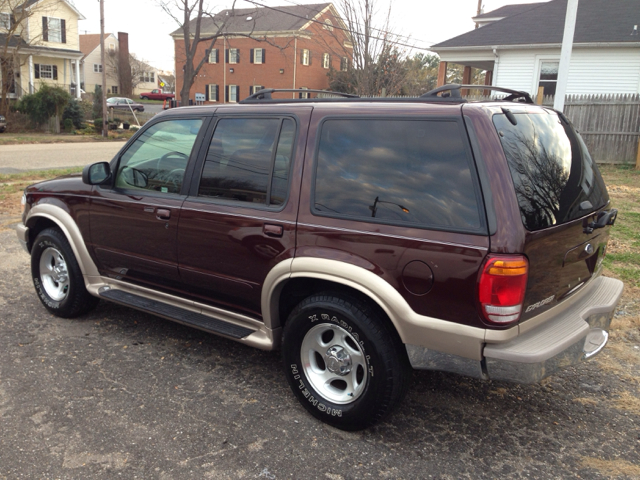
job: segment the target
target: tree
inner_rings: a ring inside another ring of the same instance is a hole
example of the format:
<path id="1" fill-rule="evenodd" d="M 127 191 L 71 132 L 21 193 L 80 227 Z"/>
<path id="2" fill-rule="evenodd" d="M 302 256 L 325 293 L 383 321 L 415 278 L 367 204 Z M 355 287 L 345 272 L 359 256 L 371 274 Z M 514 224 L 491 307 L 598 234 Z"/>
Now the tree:
<path id="1" fill-rule="evenodd" d="M 439 57 L 432 54 L 417 53 L 412 57 L 407 59 L 405 62 L 406 73 L 405 82 L 402 88 L 402 94 L 410 96 L 419 96 L 436 87 L 439 63 Z"/>
<path id="2" fill-rule="evenodd" d="M 54 10 L 59 0 L 53 0 L 53 2 L 29 5 L 25 0 L 0 0 L 0 39 L 0 115 L 6 115 L 9 105 L 9 93 L 21 94 L 20 85 L 15 84 L 15 76 L 26 63 L 28 56 L 21 54 L 32 45 L 37 44 L 42 40 L 42 36 L 32 34 L 26 36 L 27 22 L 30 17 L 40 17 L 45 11 Z"/>
<path id="3" fill-rule="evenodd" d="M 401 47 L 406 45 L 400 40 L 400 36 L 391 30 L 391 6 L 384 12 L 382 21 L 378 20 L 380 13 L 377 8 L 376 0 L 341 0 L 336 3 L 342 13 L 341 28 L 334 29 L 335 38 L 343 27 L 347 32 L 349 42 L 335 42 L 341 50 L 331 52 L 351 59 L 346 71 L 330 71 L 329 76 L 332 87 L 344 87 L 348 91 L 362 96 L 391 95 L 399 94 L 406 80 L 407 71 L 404 65 L 406 53 Z"/>
<path id="4" fill-rule="evenodd" d="M 203 0 L 157 0 L 161 8 L 176 21 L 184 39 L 184 48 L 180 55 L 176 54 L 176 63 L 178 67 L 182 66 L 183 74 L 183 82 L 180 94 L 180 100 L 183 105 L 188 105 L 191 88 L 201 68 L 208 60 L 206 53 L 213 49 L 217 40 L 230 34 L 226 29 L 234 17 L 236 0 L 233 0 L 231 8 L 227 10 L 225 15 L 216 15 L 208 8 Z M 253 27 L 249 33 L 233 33 L 234 36 L 240 36 L 253 38 Z M 199 48 L 202 43 L 206 44 L 205 54 L 198 55 Z M 207 20 L 206 25 L 206 32 L 203 32 L 203 20 Z M 252 15 L 254 27 L 256 15 Z M 180 11 L 181 15 L 175 14 Z"/>
<path id="5" fill-rule="evenodd" d="M 119 83 L 122 84 L 121 72 L 123 72 L 123 68 L 128 68 L 130 72 L 130 79 L 125 79 L 131 84 L 131 92 L 137 88 L 140 83 L 143 83 L 142 77 L 145 73 L 156 70 L 143 60 L 137 58 L 135 54 L 130 53 L 128 64 L 121 62 L 119 52 L 109 52 L 107 59 L 108 68 L 107 71 L 107 75 L 114 79 L 118 80 Z M 127 93 L 123 90 L 120 95 L 129 96 L 133 93 Z"/>

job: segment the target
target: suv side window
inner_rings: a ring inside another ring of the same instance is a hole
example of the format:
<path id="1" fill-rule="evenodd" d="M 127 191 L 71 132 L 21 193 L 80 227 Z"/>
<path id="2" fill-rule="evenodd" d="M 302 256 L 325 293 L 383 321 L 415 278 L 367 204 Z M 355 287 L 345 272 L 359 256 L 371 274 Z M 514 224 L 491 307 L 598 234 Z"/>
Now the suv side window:
<path id="1" fill-rule="evenodd" d="M 201 119 L 176 119 L 158 123 L 150 127 L 133 143 L 121 157 L 118 167 L 115 184 L 117 188 L 150 190 L 158 192 L 176 194 L 180 192 L 191 151 L 203 122 Z"/>
<path id="2" fill-rule="evenodd" d="M 484 225 L 479 194 L 471 157 L 465 145 L 461 126 L 456 120 L 352 119 L 331 119 L 323 123 L 317 158 L 312 212 L 317 215 L 350 218 L 364 221 L 405 225 L 410 224 L 424 228 L 480 232 Z"/>
<path id="3" fill-rule="evenodd" d="M 198 192 L 199 196 L 225 199 L 264 205 L 282 205 L 287 195 L 289 174 L 295 131 L 295 124 L 291 118 L 224 118 L 218 121 L 207 155 Z"/>

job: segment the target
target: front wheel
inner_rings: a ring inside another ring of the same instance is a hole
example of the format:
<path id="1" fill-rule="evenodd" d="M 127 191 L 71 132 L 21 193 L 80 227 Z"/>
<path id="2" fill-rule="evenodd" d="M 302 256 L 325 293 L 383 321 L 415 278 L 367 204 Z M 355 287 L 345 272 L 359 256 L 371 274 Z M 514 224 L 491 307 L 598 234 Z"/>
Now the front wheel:
<path id="1" fill-rule="evenodd" d="M 402 398 L 408 384 L 410 370 L 404 348 L 397 334 L 387 320 L 365 303 L 345 295 L 321 294 L 306 298 L 293 310 L 284 328 L 282 353 L 286 376 L 294 393 L 302 404 L 312 415 L 333 426 L 346 430 L 358 430 L 374 424 L 386 416 Z"/>
<path id="2" fill-rule="evenodd" d="M 57 316 L 65 318 L 71 318 L 87 312 L 95 307 L 98 302 L 98 298 L 91 296 L 85 288 L 83 276 L 70 244 L 62 232 L 54 228 L 48 228 L 38 234 L 31 251 L 31 268 L 34 285 L 39 298 L 47 310 Z"/>

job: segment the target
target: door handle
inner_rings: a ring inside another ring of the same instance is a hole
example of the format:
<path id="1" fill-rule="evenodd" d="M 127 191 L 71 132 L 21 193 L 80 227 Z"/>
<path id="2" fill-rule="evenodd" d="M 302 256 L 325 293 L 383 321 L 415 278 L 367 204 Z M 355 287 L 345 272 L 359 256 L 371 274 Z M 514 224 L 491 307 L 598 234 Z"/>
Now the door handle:
<path id="1" fill-rule="evenodd" d="M 282 237 L 283 235 L 283 228 L 281 225 L 265 224 L 264 223 L 263 229 L 263 233 L 268 236 L 277 237 Z"/>
<path id="2" fill-rule="evenodd" d="M 156 218 L 160 220 L 169 220 L 171 215 L 170 211 L 171 210 L 158 208 L 156 211 Z"/>

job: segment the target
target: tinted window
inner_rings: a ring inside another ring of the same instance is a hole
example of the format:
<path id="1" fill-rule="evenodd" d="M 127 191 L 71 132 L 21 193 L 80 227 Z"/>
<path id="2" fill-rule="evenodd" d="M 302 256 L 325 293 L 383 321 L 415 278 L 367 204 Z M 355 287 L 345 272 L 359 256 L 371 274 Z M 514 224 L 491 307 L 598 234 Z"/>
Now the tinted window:
<path id="1" fill-rule="evenodd" d="M 165 193 L 179 193 L 183 180 L 189 157 L 202 123 L 201 119 L 181 120 L 171 120 L 158 123 L 145 130 L 121 157 L 116 178 L 116 186 L 122 188 L 134 188 L 157 191 Z"/>
<path id="2" fill-rule="evenodd" d="M 208 151 L 199 188 L 199 195 L 262 204 L 278 205 L 283 203 L 286 196 L 291 155 L 295 129 L 294 122 L 289 119 L 253 119 L 235 118 L 219 120 Z"/>
<path id="3" fill-rule="evenodd" d="M 467 153 L 459 124 L 454 121 L 376 120 L 360 120 L 329 120 L 323 124 L 317 162 L 314 204 L 314 213 L 332 216 L 342 216 L 365 220 L 405 224 L 441 229 L 479 230 L 482 225 L 475 185 L 470 168 L 470 159 Z"/>
<path id="4" fill-rule="evenodd" d="M 493 120 L 498 131 L 514 183 L 523 223 L 528 230 L 533 231 L 564 223 L 581 217 L 603 206 L 608 199 L 605 185 L 597 167 L 580 137 L 553 112 L 545 111 L 539 114 L 514 114 L 518 125 L 514 125 L 502 114 L 494 115 Z M 590 202 L 592 208 L 581 209 L 580 204 L 586 201 Z"/>

